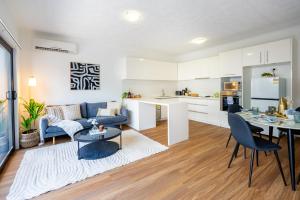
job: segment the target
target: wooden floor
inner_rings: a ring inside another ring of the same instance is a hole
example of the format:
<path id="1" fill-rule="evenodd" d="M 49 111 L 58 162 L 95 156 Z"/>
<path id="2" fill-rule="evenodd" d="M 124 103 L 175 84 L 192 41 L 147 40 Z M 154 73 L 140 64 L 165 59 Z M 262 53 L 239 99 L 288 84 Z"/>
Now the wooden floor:
<path id="1" fill-rule="evenodd" d="M 93 199 L 97 200 L 102 199 L 126 199 L 130 200 L 137 199 L 168 199 L 172 200 L 177 199 L 270 199 L 300 199 L 300 185 L 295 193 L 291 191 L 288 167 L 286 139 L 281 140 L 283 148 L 279 154 L 281 159 L 288 185 L 287 187 L 284 186 L 277 167 L 274 155 L 270 154 L 266 157 L 263 153 L 260 153 L 260 166 L 254 168 L 253 184 L 251 188 L 247 188 L 249 159 L 244 160 L 242 156 L 242 151 L 239 152 L 238 158 L 234 160 L 231 168 L 227 170 L 227 166 L 235 141 L 231 141 L 229 148 L 225 149 L 225 145 L 228 135 L 228 130 L 214 126 L 190 121 L 190 140 L 173 146 L 167 151 L 93 177 L 75 184 L 70 185 L 61 189 L 41 195 L 38 199 Z M 25 151 L 20 150 L 14 153 L 0 176 L 0 199 L 5 199 Z M 161 123 L 157 128 L 148 130 L 142 133 L 165 145 L 167 141 L 166 135 L 167 129 L 166 123 Z M 297 172 L 300 172 L 300 167 L 299 148 L 296 148 L 296 160 Z M 296 140 L 296 147 L 300 147 L 300 140 Z M 57 142 L 65 142 L 67 139 L 58 139 Z"/>

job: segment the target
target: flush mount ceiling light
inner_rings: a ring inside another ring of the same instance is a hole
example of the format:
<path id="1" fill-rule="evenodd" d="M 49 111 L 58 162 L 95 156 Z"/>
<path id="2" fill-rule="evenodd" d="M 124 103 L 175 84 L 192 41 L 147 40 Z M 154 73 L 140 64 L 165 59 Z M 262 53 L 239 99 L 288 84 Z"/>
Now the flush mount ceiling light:
<path id="1" fill-rule="evenodd" d="M 194 38 L 194 39 L 190 41 L 190 43 L 195 44 L 201 44 L 207 41 L 207 38 L 203 37 L 196 37 L 198 38 Z"/>
<path id="2" fill-rule="evenodd" d="M 140 21 L 142 17 L 142 15 L 139 11 L 135 10 L 127 10 L 123 12 L 123 18 L 129 22 L 134 23 Z"/>

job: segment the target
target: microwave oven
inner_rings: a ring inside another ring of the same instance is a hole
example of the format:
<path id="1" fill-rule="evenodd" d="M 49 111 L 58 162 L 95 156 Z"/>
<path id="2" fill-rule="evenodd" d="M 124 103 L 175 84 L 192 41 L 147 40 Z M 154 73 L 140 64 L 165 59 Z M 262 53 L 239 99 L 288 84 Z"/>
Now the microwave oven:
<path id="1" fill-rule="evenodd" d="M 239 89 L 239 82 L 235 81 L 230 81 L 232 82 L 224 82 L 224 90 L 227 91 L 238 91 Z"/>

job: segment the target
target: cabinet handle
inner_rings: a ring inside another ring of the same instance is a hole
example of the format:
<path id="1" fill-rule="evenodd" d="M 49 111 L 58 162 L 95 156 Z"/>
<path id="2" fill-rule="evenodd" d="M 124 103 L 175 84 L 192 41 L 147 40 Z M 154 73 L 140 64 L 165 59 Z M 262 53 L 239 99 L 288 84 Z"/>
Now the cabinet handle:
<path id="1" fill-rule="evenodd" d="M 268 49 L 266 53 L 267 65 L 269 63 L 268 58 Z"/>
<path id="2" fill-rule="evenodd" d="M 188 110 L 188 112 L 192 112 L 196 113 L 205 114 L 207 115 L 209 113 L 203 112 L 192 110 Z"/>

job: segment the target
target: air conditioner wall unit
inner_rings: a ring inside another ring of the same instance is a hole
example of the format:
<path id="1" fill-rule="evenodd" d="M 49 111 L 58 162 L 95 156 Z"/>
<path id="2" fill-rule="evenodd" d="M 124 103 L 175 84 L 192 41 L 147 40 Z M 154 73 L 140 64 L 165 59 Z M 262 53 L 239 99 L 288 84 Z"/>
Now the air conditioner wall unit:
<path id="1" fill-rule="evenodd" d="M 73 43 L 57 41 L 50 40 L 44 39 L 35 39 L 34 44 L 34 49 L 39 50 L 49 51 L 56 52 L 67 53 L 76 54 L 77 52 L 77 45 Z"/>

